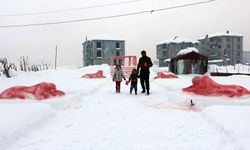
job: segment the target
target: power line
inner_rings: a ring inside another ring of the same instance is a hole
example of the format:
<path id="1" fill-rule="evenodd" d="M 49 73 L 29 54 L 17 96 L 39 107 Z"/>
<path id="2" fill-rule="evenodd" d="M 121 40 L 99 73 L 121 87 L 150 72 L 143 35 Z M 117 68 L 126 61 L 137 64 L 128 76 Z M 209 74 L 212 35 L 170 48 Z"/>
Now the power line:
<path id="1" fill-rule="evenodd" d="M 130 0 L 128 1 L 119 2 L 113 3 L 109 3 L 100 5 L 96 5 L 90 6 L 82 7 L 67 9 L 62 9 L 47 11 L 35 12 L 27 13 L 11 14 L 4 15 L 0 15 L 0 17 L 5 17 L 20 16 L 38 15 L 45 14 L 58 13 L 62 12 L 66 12 L 80 10 L 95 8 L 110 6 L 119 5 L 130 3 L 138 2 L 139 1 L 143 1 L 141 0 Z"/>
<path id="2" fill-rule="evenodd" d="M 50 25 L 61 24 L 77 22 L 81 22 L 95 20 L 99 20 L 111 18 L 115 18 L 127 16 L 137 15 L 146 13 L 150 13 L 152 14 L 153 12 L 169 10 L 172 9 L 183 8 L 185 7 L 198 5 L 212 2 L 217 0 L 210 0 L 206 1 L 203 1 L 194 3 L 184 4 L 186 5 L 181 5 L 170 7 L 163 8 L 151 10 L 142 11 L 131 13 L 122 14 L 118 15 L 105 16 L 101 17 L 88 18 L 82 19 L 70 20 L 54 22 L 38 23 L 25 24 L 13 25 L 1 25 L 0 28 L 4 28 L 19 27 L 35 26 Z"/>

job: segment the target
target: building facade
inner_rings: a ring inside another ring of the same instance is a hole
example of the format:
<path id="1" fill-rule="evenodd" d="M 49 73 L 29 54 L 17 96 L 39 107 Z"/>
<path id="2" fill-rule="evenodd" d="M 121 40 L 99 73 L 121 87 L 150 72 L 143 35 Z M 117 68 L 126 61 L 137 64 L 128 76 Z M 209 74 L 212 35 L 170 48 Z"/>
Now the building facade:
<path id="1" fill-rule="evenodd" d="M 82 42 L 83 48 L 83 66 L 95 65 L 106 64 L 110 64 L 110 63 L 112 56 L 125 56 L 125 40 L 124 40 L 117 38 L 106 36 L 96 36 L 94 37 L 86 38 L 86 40 L 83 44 Z M 117 64 L 117 61 L 120 65 L 122 62 L 122 60 L 112 60 L 115 61 L 111 64 Z"/>
<path id="2" fill-rule="evenodd" d="M 207 35 L 205 37 L 198 40 L 200 42 L 199 47 L 199 52 L 204 55 L 208 57 L 209 61 L 215 61 L 222 62 L 223 65 L 234 65 L 238 63 L 242 63 L 243 61 L 242 56 L 243 58 L 243 37 L 241 34 L 231 33 L 228 31 L 224 32 L 218 33 Z"/>
<path id="3" fill-rule="evenodd" d="M 250 51 L 243 51 L 243 64 L 250 65 Z"/>
<path id="4" fill-rule="evenodd" d="M 169 62 L 171 58 L 175 57 L 180 50 L 185 49 L 189 47 L 193 47 L 198 48 L 199 42 L 199 41 L 182 38 L 176 36 L 176 37 L 166 40 L 158 44 L 157 45 L 156 49 L 157 49 L 156 53 L 157 58 L 159 61 L 159 67 L 168 66 Z"/>

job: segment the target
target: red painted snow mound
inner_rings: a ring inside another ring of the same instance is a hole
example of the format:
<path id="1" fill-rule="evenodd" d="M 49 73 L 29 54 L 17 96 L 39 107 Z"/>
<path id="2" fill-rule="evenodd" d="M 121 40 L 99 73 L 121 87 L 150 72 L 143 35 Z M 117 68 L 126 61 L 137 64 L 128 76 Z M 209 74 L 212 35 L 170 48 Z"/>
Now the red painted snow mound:
<path id="1" fill-rule="evenodd" d="M 158 72 L 156 77 L 154 77 L 154 79 L 163 78 L 178 78 L 178 76 L 174 74 L 166 74 L 162 72 Z"/>
<path id="2" fill-rule="evenodd" d="M 16 99 L 14 98 L 24 99 L 33 98 L 38 100 L 42 100 L 57 96 L 62 96 L 66 94 L 62 91 L 56 90 L 56 85 L 52 83 L 43 82 L 32 86 L 15 86 L 7 89 L 1 93 L 0 94 L 0 99 Z"/>
<path id="3" fill-rule="evenodd" d="M 105 76 L 103 76 L 103 71 L 101 70 L 97 71 L 96 73 L 90 74 L 86 74 L 81 77 L 84 78 L 91 78 L 89 79 L 96 78 L 105 78 Z"/>
<path id="4" fill-rule="evenodd" d="M 250 94 L 250 91 L 245 88 L 241 86 L 235 85 L 225 85 L 219 84 L 212 80 L 209 76 L 205 75 L 206 76 L 195 76 L 192 80 L 193 85 L 190 86 L 182 89 L 185 92 L 192 92 L 196 94 L 208 96 L 211 95 L 215 95 L 233 97 L 239 97 L 241 96 Z"/>

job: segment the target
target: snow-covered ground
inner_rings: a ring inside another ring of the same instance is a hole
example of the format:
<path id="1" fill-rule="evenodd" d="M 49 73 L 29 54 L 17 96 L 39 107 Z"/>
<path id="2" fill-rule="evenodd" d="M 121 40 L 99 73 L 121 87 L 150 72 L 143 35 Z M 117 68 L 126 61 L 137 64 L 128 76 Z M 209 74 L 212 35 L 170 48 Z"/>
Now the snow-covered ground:
<path id="1" fill-rule="evenodd" d="M 122 86 L 121 93 L 115 93 L 115 84 L 111 79 L 109 66 L 105 65 L 99 66 L 92 66 L 79 69 L 66 69 L 50 70 L 38 72 L 17 72 L 16 76 L 11 78 L 7 78 L 0 76 L 0 92 L 12 86 L 21 85 L 32 85 L 42 82 L 52 82 L 56 84 L 58 89 L 65 92 L 66 96 L 42 101 L 32 100 L 0 100 L 0 116 L 1 120 L 0 129 L 0 150 L 42 150 L 46 149 L 57 150 L 185 150 L 250 150 L 250 96 L 235 98 L 220 97 L 216 96 L 211 97 L 199 96 L 193 94 L 183 93 L 181 89 L 190 85 L 193 75 L 183 75 L 176 79 L 153 79 L 157 72 L 163 68 L 151 68 L 151 93 L 149 96 L 140 93 L 137 95 L 129 94 L 129 87 L 123 81 Z M 217 82 L 223 84 L 235 84 L 243 86 L 250 90 L 250 76 L 231 76 L 229 77 L 211 77 Z M 87 73 L 93 73 L 100 69 L 103 70 L 104 74 L 107 78 L 99 79 L 85 79 L 80 77 Z M 194 108 L 189 106 L 191 98 L 195 104 Z"/>

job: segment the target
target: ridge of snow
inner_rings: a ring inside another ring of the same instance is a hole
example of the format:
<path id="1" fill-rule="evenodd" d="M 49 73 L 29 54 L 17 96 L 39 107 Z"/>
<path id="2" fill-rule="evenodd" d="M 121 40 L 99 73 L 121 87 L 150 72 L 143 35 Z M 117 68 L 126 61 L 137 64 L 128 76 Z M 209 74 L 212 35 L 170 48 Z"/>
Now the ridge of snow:
<path id="1" fill-rule="evenodd" d="M 95 35 L 87 37 L 87 40 L 102 40 L 117 41 L 126 41 L 124 39 L 120 38 L 110 35 Z"/>
<path id="2" fill-rule="evenodd" d="M 199 53 L 198 49 L 197 49 L 194 47 L 188 47 L 188 48 L 180 50 L 177 54 L 177 57 L 179 55 L 183 55 L 193 52 Z"/>
<path id="3" fill-rule="evenodd" d="M 225 36 L 234 36 L 243 37 L 243 35 L 238 33 L 229 32 L 225 31 L 226 32 L 219 32 L 210 34 L 206 34 L 208 35 L 208 38 L 216 37 Z M 202 38 L 198 38 L 200 39 L 204 39 L 207 37 L 205 36 L 200 37 Z"/>
<path id="4" fill-rule="evenodd" d="M 182 38 L 177 36 L 172 38 L 171 38 L 167 40 L 161 42 L 156 45 L 164 44 L 177 43 L 175 44 L 182 43 L 193 43 L 194 44 L 199 43 L 199 41 L 185 38 Z"/>

